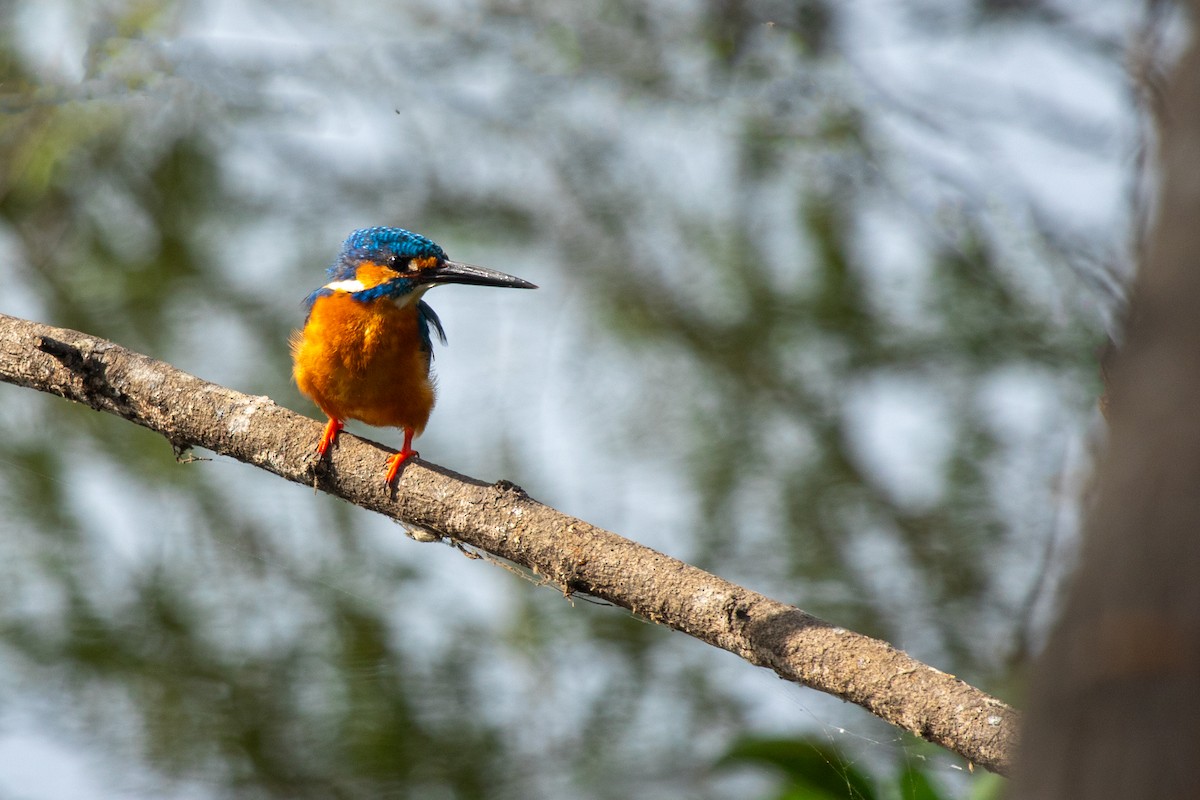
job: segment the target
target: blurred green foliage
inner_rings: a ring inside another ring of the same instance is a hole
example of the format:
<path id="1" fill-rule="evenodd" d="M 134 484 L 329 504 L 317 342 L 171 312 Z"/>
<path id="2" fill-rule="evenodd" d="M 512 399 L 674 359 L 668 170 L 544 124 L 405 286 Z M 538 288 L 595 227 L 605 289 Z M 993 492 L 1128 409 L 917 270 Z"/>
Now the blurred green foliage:
<path id="1" fill-rule="evenodd" d="M 732 769 L 754 765 L 766 765 L 783 777 L 778 793 L 771 796 L 771 800 L 841 800 L 846 797 L 855 800 L 942 800 L 948 796 L 938 787 L 919 757 L 910 757 L 907 764 L 898 767 L 893 775 L 878 777 L 847 759 L 836 747 L 818 738 L 785 739 L 748 737 L 735 743 L 716 765 L 718 769 Z M 993 800 L 999 797 L 1003 782 L 993 776 L 977 783 L 970 796 L 974 800 Z"/>
<path id="2" fill-rule="evenodd" d="M 462 14 L 427 3 L 399 13 L 385 4 L 300 3 L 286 12 L 253 2 L 214 36 L 215 3 L 113 1 L 102 5 L 19 2 L 0 6 L 0 282 L 0 309 L 106 337 L 209 377 L 305 409 L 288 380 L 286 334 L 300 321 L 299 301 L 352 225 L 404 222 L 458 248 L 522 252 L 551 274 L 538 310 L 523 312 L 528 360 L 555 364 L 577 388 L 545 402 L 598 428 L 620 456 L 585 468 L 678 473 L 681 496 L 655 499 L 683 511 L 669 545 L 692 561 L 845 625 L 892 640 L 989 689 L 1011 687 L 1029 634 L 1027 592 L 1037 592 L 1040 548 L 1056 534 L 1064 442 L 1084 425 L 1097 388 L 1090 361 L 1103 318 L 1072 256 L 1029 226 L 1005 229 L 982 197 L 906 187 L 880 115 L 847 65 L 844 12 L 827 2 L 705 2 L 670 10 L 631 0 L 575 9 L 548 2 L 485 2 Z M 752 738 L 778 696 L 730 658 L 613 610 L 576 602 L 436 549 L 407 546 L 394 526 L 225 462 L 177 466 L 165 442 L 120 420 L 0 385 L 0 716 L 33 698 L 50 710 L 38 723 L 80 753 L 101 753 L 106 767 L 93 790 L 259 797 L 721 797 L 743 790 L 746 765 L 769 766 L 750 785 L 771 797 L 939 798 L 965 785 L 936 788 L 929 768 L 898 766 L 887 748 L 852 756 L 818 742 Z M 946 446 L 934 463 L 937 491 L 917 496 L 883 479 L 861 443 L 855 399 L 877 385 L 936 403 Z M 548 422 L 500 412 L 468 462 L 568 494 L 548 477 L 563 471 L 517 433 Z M 1022 445 L 990 417 L 983 387 L 1017 374 L 1055 410 Z M 918 262 L 909 295 L 890 295 L 868 225 L 880 213 L 900 222 Z M 549 368 L 504 383 L 510 393 L 551 373 Z M 632 536 L 658 523 L 634 516 Z"/>

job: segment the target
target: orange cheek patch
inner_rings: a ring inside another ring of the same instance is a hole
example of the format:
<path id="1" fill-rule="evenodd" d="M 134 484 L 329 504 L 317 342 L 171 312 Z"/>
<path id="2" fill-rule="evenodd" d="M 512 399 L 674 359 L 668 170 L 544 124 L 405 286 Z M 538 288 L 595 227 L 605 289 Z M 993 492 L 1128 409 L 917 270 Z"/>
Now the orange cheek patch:
<path id="1" fill-rule="evenodd" d="M 364 262 L 358 266 L 355 277 L 362 284 L 364 289 L 368 289 L 399 276 L 407 274 L 375 262 Z M 412 259 L 409 264 L 413 271 L 423 271 L 437 266 L 439 260 L 435 257 L 422 257 Z"/>
<path id="2" fill-rule="evenodd" d="M 360 281 L 363 285 L 364 289 L 368 289 L 385 282 L 397 276 L 399 273 L 385 266 L 372 262 L 364 262 L 358 266 L 356 273 L 356 279 Z"/>

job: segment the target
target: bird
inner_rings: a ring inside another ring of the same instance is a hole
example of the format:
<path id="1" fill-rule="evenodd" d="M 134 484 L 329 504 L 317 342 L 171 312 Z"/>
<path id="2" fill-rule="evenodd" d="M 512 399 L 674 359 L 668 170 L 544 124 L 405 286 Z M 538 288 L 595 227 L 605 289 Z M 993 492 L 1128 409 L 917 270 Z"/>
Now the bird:
<path id="1" fill-rule="evenodd" d="M 433 335 L 446 344 L 444 327 L 434 310 L 422 299 L 428 290 L 443 283 L 528 289 L 536 289 L 536 284 L 502 272 L 449 260 L 443 248 L 425 236 L 399 227 L 378 226 L 354 230 L 346 239 L 336 260 L 327 270 L 327 282 L 309 294 L 302 302 L 308 313 L 302 328 L 290 336 L 294 379 L 299 389 L 329 418 L 315 451 L 322 458 L 334 443 L 348 418 L 377 427 L 395 427 L 403 429 L 403 447 L 388 459 L 385 484 L 391 485 L 405 461 L 418 454 L 411 441 L 425 429 L 436 399 L 432 373 Z"/>

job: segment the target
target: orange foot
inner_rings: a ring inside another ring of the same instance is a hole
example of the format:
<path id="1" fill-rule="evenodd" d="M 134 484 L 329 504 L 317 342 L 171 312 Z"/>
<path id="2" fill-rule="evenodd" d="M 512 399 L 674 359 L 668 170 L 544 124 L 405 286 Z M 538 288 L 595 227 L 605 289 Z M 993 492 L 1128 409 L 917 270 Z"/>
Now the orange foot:
<path id="1" fill-rule="evenodd" d="M 335 441 L 339 432 L 342 430 L 344 426 L 341 420 L 330 418 L 325 428 L 321 439 L 318 445 L 317 450 L 318 455 L 323 456 Z"/>
<path id="2" fill-rule="evenodd" d="M 385 479 L 385 484 L 390 485 L 395 479 L 401 467 L 410 457 L 420 455 L 411 446 L 414 433 L 412 429 L 405 428 L 404 444 L 400 451 L 390 456 L 387 462 L 388 469 Z"/>

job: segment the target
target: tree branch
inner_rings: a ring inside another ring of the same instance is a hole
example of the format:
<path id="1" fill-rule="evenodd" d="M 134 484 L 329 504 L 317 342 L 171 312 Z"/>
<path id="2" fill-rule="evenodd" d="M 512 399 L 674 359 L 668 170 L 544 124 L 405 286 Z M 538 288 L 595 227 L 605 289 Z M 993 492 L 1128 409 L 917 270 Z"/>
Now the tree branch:
<path id="1" fill-rule="evenodd" d="M 317 487 L 347 501 L 524 566 L 570 593 L 577 592 L 602 598 L 647 619 L 685 633 L 776 672 L 781 677 L 856 703 L 885 721 L 946 748 L 993 772 L 1008 773 L 1018 717 L 1011 707 L 952 676 L 921 663 L 884 642 L 843 629 L 532 500 L 520 488 L 503 481 L 491 486 L 417 459 L 405 464 L 396 487 L 384 488 L 379 469 L 392 450 L 344 432 L 328 460 L 315 461 L 312 444 L 322 431 L 320 423 L 281 407 L 265 396 L 252 397 L 199 379 L 165 363 L 82 333 L 0 315 L 0 381 L 38 389 L 120 416 L 163 435 L 178 449 L 196 445 L 267 470 L 288 480 Z"/>

